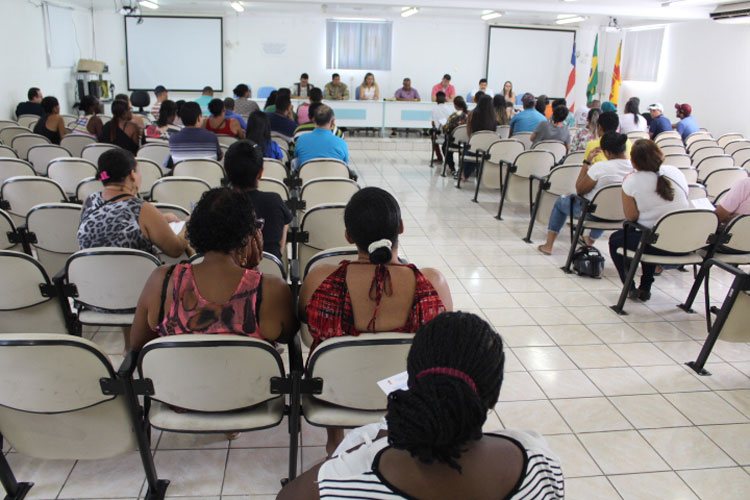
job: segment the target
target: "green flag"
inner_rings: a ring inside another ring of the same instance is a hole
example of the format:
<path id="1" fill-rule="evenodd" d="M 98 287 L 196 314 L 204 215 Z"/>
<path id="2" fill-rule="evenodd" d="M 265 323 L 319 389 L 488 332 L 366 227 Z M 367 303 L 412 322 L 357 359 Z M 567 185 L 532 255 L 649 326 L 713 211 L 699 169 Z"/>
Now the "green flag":
<path id="1" fill-rule="evenodd" d="M 586 94 L 587 94 L 587 99 L 590 101 L 596 93 L 596 89 L 598 84 L 598 34 L 597 34 L 594 47 L 591 65 L 590 75 L 589 76 Z"/>

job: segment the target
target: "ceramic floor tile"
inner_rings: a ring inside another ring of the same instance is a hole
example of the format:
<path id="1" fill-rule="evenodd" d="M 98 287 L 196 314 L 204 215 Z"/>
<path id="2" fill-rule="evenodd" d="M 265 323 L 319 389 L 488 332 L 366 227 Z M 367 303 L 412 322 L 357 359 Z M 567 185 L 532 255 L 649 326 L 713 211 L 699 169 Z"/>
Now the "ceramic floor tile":
<path id="1" fill-rule="evenodd" d="M 574 369 L 575 366 L 562 350 L 558 347 L 520 347 L 512 349 L 514 353 L 525 367 L 528 371 L 537 370 L 561 370 Z"/>
<path id="2" fill-rule="evenodd" d="M 717 391 L 716 393 L 747 417 L 750 418 L 750 390 L 735 390 L 731 391 Z"/>
<path id="3" fill-rule="evenodd" d="M 583 291 L 557 291 L 553 293 L 556 300 L 563 305 L 567 307 L 580 308 L 598 306 L 601 304 L 599 302 L 594 296 L 587 292 Z M 622 322 L 618 318 L 618 322 Z"/>
<path id="4" fill-rule="evenodd" d="M 498 327 L 497 331 L 502 336 L 504 344 L 510 347 L 545 346 L 555 346 L 554 342 L 545 332 L 542 327 L 536 326 L 516 326 Z"/>
<path id="5" fill-rule="evenodd" d="M 745 466 L 750 464 L 750 424 L 735 424 L 733 425 L 723 425 L 703 426 L 699 428 L 715 443 L 725 452 L 729 455 L 739 464 Z"/>
<path id="6" fill-rule="evenodd" d="M 670 466 L 675 470 L 734 466 L 735 462 L 696 427 L 681 427 L 679 428 L 670 428 L 642 430 L 641 434 Z"/>
<path id="7" fill-rule="evenodd" d="M 507 402 L 501 402 L 496 405 L 495 409 L 500 419 L 506 428 L 525 429 L 532 429 L 544 435 L 571 433 L 570 429 L 552 404 L 546 400 L 539 401 Z"/>
<path id="8" fill-rule="evenodd" d="M 208 496 L 221 494 L 227 455 L 227 450 L 157 450 L 154 459 L 159 476 L 170 480 L 170 485 L 167 491 L 169 496 L 197 496 L 201 495 Z M 200 474 L 195 473 L 200 470 Z"/>
<path id="9" fill-rule="evenodd" d="M 537 324 L 531 316 L 522 308 L 506 308 L 502 309 L 482 309 L 491 324 L 497 327 L 508 326 L 531 325 L 535 325 Z"/>
<path id="10" fill-rule="evenodd" d="M 314 466 L 325 460 L 327 455 L 325 450 L 325 446 L 317 446 L 311 447 L 307 446 L 300 449 L 301 464 L 302 466 L 301 471 L 303 472 L 308 470 Z"/>
<path id="11" fill-rule="evenodd" d="M 636 429 L 668 427 L 690 426 L 691 422 L 681 413 L 665 398 L 662 395 L 655 394 L 651 395 L 640 395 L 611 397 L 610 400 Z"/>
<path id="12" fill-rule="evenodd" d="M 6 458 L 15 476 L 17 481 L 35 483 L 25 498 L 30 499 L 45 499 L 56 498 L 76 462 L 72 460 L 45 460 L 35 459 L 19 453 L 9 453 Z"/>
<path id="13" fill-rule="evenodd" d="M 527 308 L 544 307 L 559 307 L 561 304 L 557 301 L 553 295 L 547 292 L 526 292 L 524 293 L 516 292 L 511 295 L 520 306 Z"/>
<path id="14" fill-rule="evenodd" d="M 553 400 L 552 403 L 575 433 L 620 430 L 633 428 L 614 406 L 605 398 L 582 398 L 580 399 L 571 399 Z"/>
<path id="15" fill-rule="evenodd" d="M 505 290 L 502 286 L 499 281 L 493 278 L 491 279 L 473 279 L 475 278 L 468 279 L 462 278 L 461 282 L 466 290 L 471 293 L 498 293 L 505 292 Z"/>
<path id="16" fill-rule="evenodd" d="M 732 407 L 716 394 L 709 392 L 696 392 L 692 393 L 687 393 L 665 394 L 665 396 L 670 402 L 696 425 L 724 424 L 735 423 L 743 423 L 749 421 L 746 417 Z"/>
<path id="17" fill-rule="evenodd" d="M 280 488 L 280 480 L 288 475 L 289 453 L 288 448 L 266 448 L 262 449 L 230 449 L 223 487 L 222 495 L 261 494 L 276 494 Z"/>
<path id="18" fill-rule="evenodd" d="M 530 373 L 549 399 L 568 398 L 591 397 L 602 396 L 601 392 L 594 385 L 583 373 L 577 370 L 567 370 L 563 371 L 537 371 Z"/>
<path id="19" fill-rule="evenodd" d="M 571 478 L 586 476 L 594 476 L 601 475 L 602 472 L 590 455 L 573 434 L 544 436 L 551 450 L 559 456 L 566 481 Z"/>
<path id="20" fill-rule="evenodd" d="M 615 490 L 606 477 L 600 476 L 592 477 L 566 478 L 565 485 L 566 490 L 565 494 L 565 498 L 569 500 L 589 500 L 612 499 L 621 499 L 620 495 Z"/>
<path id="21" fill-rule="evenodd" d="M 704 368 L 710 372 L 712 376 L 701 377 L 702 382 L 712 389 L 717 390 L 740 389 L 750 389 L 750 379 L 748 376 L 737 369 L 731 363 L 706 363 Z"/>
<path id="22" fill-rule="evenodd" d="M 611 323 L 623 323 L 623 320 L 613 310 L 608 307 L 599 305 L 600 306 L 590 306 L 574 307 L 568 306 L 568 310 L 579 320 L 584 324 Z"/>
<path id="23" fill-rule="evenodd" d="M 514 299 L 511 293 L 488 293 L 480 292 L 478 293 L 472 293 L 471 296 L 478 307 L 492 309 L 498 308 L 521 307 Z"/>
<path id="24" fill-rule="evenodd" d="M 610 348 L 614 351 L 631 366 L 642 366 L 671 365 L 675 362 L 652 343 L 627 343 L 625 344 L 609 344 Z"/>
<path id="25" fill-rule="evenodd" d="M 562 349 L 568 356 L 578 367 L 583 369 L 590 368 L 604 368 L 621 367 L 626 366 L 625 362 L 607 346 L 603 345 L 584 345 L 582 346 L 564 346 Z"/>
<path id="26" fill-rule="evenodd" d="M 613 483 L 624 500 L 699 500 L 677 474 L 673 472 L 656 472 L 652 473 L 625 475 L 615 475 L 610 477 L 610 481 Z"/>
<path id="27" fill-rule="evenodd" d="M 576 345 L 601 344 L 601 340 L 589 330 L 586 326 L 580 325 L 546 325 L 542 328 L 556 344 L 561 346 Z"/>
<path id="28" fill-rule="evenodd" d="M 605 474 L 624 474 L 645 472 L 666 471 L 670 468 L 636 431 L 616 431 L 599 433 L 581 434 L 579 437 L 588 451 L 594 458 Z M 613 450 L 618 450 L 614 454 Z"/>
<path id="29" fill-rule="evenodd" d="M 546 399 L 545 393 L 540 388 L 529 373 L 525 372 L 511 372 L 504 375 L 503 383 L 500 394 L 499 401 L 521 401 Z"/>
<path id="30" fill-rule="evenodd" d="M 605 343 L 619 343 L 642 342 L 648 341 L 645 337 L 636 331 L 631 325 L 623 323 L 616 324 L 597 324 L 587 325 L 592 332 Z"/>
<path id="31" fill-rule="evenodd" d="M 124 456 L 101 460 L 78 461 L 74 467 L 58 498 L 128 498 L 137 497 L 145 480 L 145 475 L 139 453 L 133 452 Z"/>
<path id="32" fill-rule="evenodd" d="M 230 443 L 225 434 L 197 434 L 175 433 L 164 431 L 158 443 L 157 449 L 162 450 L 192 450 L 218 448 L 226 449 Z"/>
<path id="33" fill-rule="evenodd" d="M 683 471 L 677 472 L 680 476 L 699 496 L 703 500 L 746 500 L 748 492 L 750 489 L 750 475 L 740 467 L 728 468 Z"/>
<path id="34" fill-rule="evenodd" d="M 586 369 L 584 372 L 588 378 L 592 381 L 603 394 L 607 396 L 613 396 L 643 394 L 650 394 L 657 391 L 649 384 L 632 368 L 619 368 Z"/>
<path id="35" fill-rule="evenodd" d="M 689 340 L 689 337 L 677 328 L 664 321 L 660 321 L 656 322 L 634 322 L 630 325 L 650 341 L 684 341 Z"/>
<path id="36" fill-rule="evenodd" d="M 676 365 L 670 366 L 656 366 L 636 367 L 635 370 L 651 385 L 660 392 L 699 391 L 708 389 L 689 369 Z"/>
<path id="37" fill-rule="evenodd" d="M 527 311 L 534 316 L 532 316 L 538 325 L 576 325 L 582 323 L 564 307 L 544 307 L 542 308 L 528 308 Z"/>

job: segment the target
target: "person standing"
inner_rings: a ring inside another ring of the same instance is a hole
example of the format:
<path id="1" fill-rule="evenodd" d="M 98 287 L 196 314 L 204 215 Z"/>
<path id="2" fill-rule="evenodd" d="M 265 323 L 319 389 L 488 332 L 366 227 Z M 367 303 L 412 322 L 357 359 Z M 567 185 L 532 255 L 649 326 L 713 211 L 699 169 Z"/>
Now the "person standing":
<path id="1" fill-rule="evenodd" d="M 433 102 L 435 102 L 437 93 L 441 91 L 445 93 L 446 99 L 449 102 L 453 102 L 456 96 L 456 92 L 455 88 L 451 83 L 451 74 L 445 74 L 442 79 L 441 82 L 433 86 L 431 93 L 431 98 Z"/>

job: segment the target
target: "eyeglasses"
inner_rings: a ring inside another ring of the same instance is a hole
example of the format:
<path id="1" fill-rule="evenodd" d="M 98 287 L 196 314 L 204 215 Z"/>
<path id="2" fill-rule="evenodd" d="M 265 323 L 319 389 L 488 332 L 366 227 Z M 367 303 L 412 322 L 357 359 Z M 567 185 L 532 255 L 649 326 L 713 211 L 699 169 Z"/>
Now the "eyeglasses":
<path id="1" fill-rule="evenodd" d="M 255 227 L 256 231 L 259 230 L 263 231 L 261 230 L 264 228 L 265 220 L 266 219 L 261 218 L 257 218 L 255 223 Z"/>

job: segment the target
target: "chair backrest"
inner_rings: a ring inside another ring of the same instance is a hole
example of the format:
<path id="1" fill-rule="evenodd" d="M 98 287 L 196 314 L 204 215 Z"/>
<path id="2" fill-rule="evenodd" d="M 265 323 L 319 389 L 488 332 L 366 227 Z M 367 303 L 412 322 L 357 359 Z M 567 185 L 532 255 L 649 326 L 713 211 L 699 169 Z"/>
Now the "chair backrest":
<path id="1" fill-rule="evenodd" d="M 340 178 L 349 179 L 349 170 L 346 164 L 341 160 L 330 158 L 317 158 L 308 161 L 301 165 L 298 172 L 298 176 L 302 181 L 303 184 L 313 179 L 322 178 Z"/>
<path id="2" fill-rule="evenodd" d="M 18 250 L 20 247 L 20 235 L 14 222 L 10 215 L 5 211 L 0 209 L 0 250 Z"/>
<path id="3" fill-rule="evenodd" d="M 280 195 L 283 200 L 287 200 L 290 198 L 289 191 L 288 187 L 282 182 L 276 179 L 272 178 L 261 178 L 258 182 L 258 190 L 264 192 L 274 192 Z"/>
<path id="4" fill-rule="evenodd" d="M 70 152 L 61 146 L 50 144 L 34 145 L 29 149 L 27 154 L 28 160 L 32 165 L 37 174 L 42 175 L 47 175 L 47 167 L 51 161 L 60 158 L 71 158 Z"/>
<path id="5" fill-rule="evenodd" d="M 262 273 L 267 275 L 276 276 L 285 280 L 286 280 L 287 274 L 284 264 L 279 258 L 272 254 L 267 252 L 263 252 L 263 257 L 257 269 Z"/>
<path id="6" fill-rule="evenodd" d="M 319 205 L 306 211 L 302 218 L 300 226 L 301 230 L 309 233 L 308 242 L 300 244 L 299 252 L 301 268 L 302 268 L 313 255 L 323 250 L 336 247 L 348 246 L 345 236 L 344 214 L 345 204 L 332 204 L 328 205 Z"/>
<path id="7" fill-rule="evenodd" d="M 724 147 L 732 141 L 739 140 L 743 139 L 743 135 L 740 133 L 727 133 L 720 136 L 717 140 L 718 144 L 722 147 Z"/>
<path id="8" fill-rule="evenodd" d="M 18 157 L 17 153 L 13 149 L 8 146 L 2 145 L 0 145 L 0 159 L 6 158 L 17 159 L 18 159 Z"/>
<path id="9" fill-rule="evenodd" d="M 694 164 L 698 164 L 702 159 L 712 156 L 717 156 L 724 155 L 724 149 L 717 146 L 712 146 L 694 150 L 691 156 L 692 160 Z"/>
<path id="10" fill-rule="evenodd" d="M 38 134 L 28 133 L 26 134 L 20 134 L 13 137 L 10 145 L 16 152 L 20 158 L 27 159 L 29 149 L 34 146 L 50 144 L 49 138 Z"/>
<path id="11" fill-rule="evenodd" d="M 502 161 L 512 164 L 520 154 L 524 152 L 525 148 L 524 144 L 520 141 L 515 139 L 502 139 L 492 143 L 488 150 L 489 156 L 488 162 L 498 164 Z"/>
<path id="12" fill-rule="evenodd" d="M 113 144 L 101 143 L 96 143 L 87 145 L 83 148 L 81 153 L 81 157 L 97 165 L 99 157 L 105 152 L 112 149 L 116 149 L 119 147 Z"/>
<path id="13" fill-rule="evenodd" d="M 10 127 L 17 127 L 19 126 L 18 122 L 11 120 L 1 120 L 0 118 L 0 130 Z"/>
<path id="14" fill-rule="evenodd" d="M 659 145 L 661 150 L 664 155 L 679 155 L 686 154 L 686 149 L 681 145 L 664 145 L 666 146 Z"/>
<path id="15" fill-rule="evenodd" d="M 490 131 L 479 131 L 474 133 L 473 133 L 469 139 L 469 150 L 474 152 L 480 149 L 486 151 L 488 151 L 492 144 L 498 141 L 499 139 L 496 132 Z"/>
<path id="16" fill-rule="evenodd" d="M 288 173 L 286 168 L 282 162 L 278 160 L 270 158 L 264 158 L 263 163 L 263 172 L 262 177 L 265 178 L 274 179 L 282 182 L 288 177 Z"/>
<path id="17" fill-rule="evenodd" d="M 205 180 L 193 177 L 178 177 L 174 176 L 161 178 L 153 184 L 150 195 L 150 199 L 154 201 L 174 204 L 178 205 L 191 212 L 195 204 L 199 201 L 202 194 L 212 188 Z"/>
<path id="18" fill-rule="evenodd" d="M 11 177 L 22 176 L 35 176 L 36 174 L 30 163 L 24 160 L 11 158 L 0 158 L 0 184 Z"/>
<path id="19" fill-rule="evenodd" d="M 633 142 L 639 139 L 649 139 L 649 133 L 645 131 L 632 131 L 627 133 L 627 135 L 630 141 Z"/>
<path id="20" fill-rule="evenodd" d="M 89 340 L 69 335 L 30 333 L 14 333 L 0 336 L 0 388 L 0 425 L 4 436 L 14 449 L 25 455 L 41 459 L 104 459 L 135 451 L 137 444 L 128 408 L 124 396 L 103 393 L 100 382 L 117 378 L 108 356 L 102 349 Z M 46 435 L 51 428 L 64 428 L 66 432 L 57 432 Z"/>
<path id="21" fill-rule="evenodd" d="M 139 191 L 139 195 L 144 196 L 150 193 L 151 188 L 156 181 L 162 177 L 162 171 L 160 166 L 152 160 L 145 158 L 137 158 L 137 163 L 140 173 L 142 181 L 141 182 L 141 187 Z"/>
<path id="22" fill-rule="evenodd" d="M 656 143 L 658 144 L 662 140 L 668 138 L 674 138 L 681 139 L 681 135 L 680 133 L 673 130 L 671 131 L 664 131 L 660 133 L 654 138 Z"/>
<path id="23" fill-rule="evenodd" d="M 59 158 L 50 162 L 48 168 L 47 174 L 49 178 L 58 182 L 63 188 L 66 194 L 70 198 L 75 197 L 78 184 L 83 180 L 97 175 L 97 167 L 90 161 L 80 158 Z"/>
<path id="24" fill-rule="evenodd" d="M 458 125 L 451 133 L 452 137 L 452 141 L 454 144 L 463 143 L 468 143 L 469 138 L 466 125 Z"/>
<path id="25" fill-rule="evenodd" d="M 368 333 L 353 337 L 339 337 L 326 340 L 313 351 L 308 364 L 308 376 L 323 379 L 322 393 L 313 397 L 319 400 L 342 407 L 361 410 L 386 410 L 387 398 L 376 382 L 406 370 L 407 357 L 414 334 L 392 333 Z"/>
<path id="26" fill-rule="evenodd" d="M 505 139 L 509 138 L 510 130 L 510 126 L 508 125 L 501 125 L 497 126 L 496 131 L 497 136 L 501 138 L 501 139 Z"/>
<path id="27" fill-rule="evenodd" d="M 306 202 L 307 210 L 317 205 L 322 205 L 334 203 L 340 203 L 347 204 L 351 197 L 360 190 L 360 186 L 354 181 L 349 179 L 333 178 L 318 178 L 305 183 L 302 187 L 300 194 L 300 199 Z"/>
<path id="28" fill-rule="evenodd" d="M 237 138 L 233 136 L 225 134 L 217 134 L 217 139 L 220 144 L 224 144 L 225 145 L 230 146 L 234 143 L 237 142 Z"/>
<path id="29" fill-rule="evenodd" d="M 537 143 L 533 145 L 532 150 L 543 150 L 551 152 L 555 158 L 555 162 L 558 163 L 566 156 L 567 152 L 567 148 L 565 144 L 561 141 L 553 140 L 545 140 Z"/>
<path id="30" fill-rule="evenodd" d="M 691 134 L 685 139 L 685 143 L 686 147 L 690 147 L 694 142 L 704 140 L 714 140 L 712 136 L 708 133 L 703 131 L 698 131 L 700 132 L 695 132 Z"/>
<path id="31" fill-rule="evenodd" d="M 271 138 L 272 142 L 276 143 L 281 149 L 288 152 L 290 148 L 290 142 L 288 137 L 278 132 L 271 131 Z"/>
<path id="32" fill-rule="evenodd" d="M 61 146 L 68 150 L 73 157 L 80 157 L 84 148 L 88 145 L 96 143 L 96 139 L 92 137 L 80 134 L 67 134 L 61 138 Z"/>
<path id="33" fill-rule="evenodd" d="M 730 168 L 734 167 L 734 159 L 728 155 L 718 155 L 716 156 L 710 156 L 702 159 L 701 161 L 694 164 L 699 174 L 699 178 L 705 179 L 710 173 L 716 170 L 726 168 Z"/>
<path id="34" fill-rule="evenodd" d="M 39 261 L 24 253 L 8 250 L 0 250 L 0 274 L 3 278 L 0 282 L 0 333 L 30 333 L 42 331 L 53 333 L 66 333 L 65 323 L 59 301 L 54 293 L 43 293 L 43 289 L 47 292 L 51 292 L 53 286 L 48 274 Z"/>
<path id="35" fill-rule="evenodd" d="M 709 241 L 709 237 L 717 231 L 719 222 L 718 217 L 713 210 L 693 209 L 684 209 L 670 212 L 661 217 L 654 226 L 653 232 L 656 236 L 656 241 L 650 244 L 655 248 L 665 251 L 677 253 L 683 253 L 692 252 L 705 247 Z"/>
<path id="36" fill-rule="evenodd" d="M 515 132 L 511 138 L 519 141 L 523 143 L 526 150 L 531 149 L 531 136 L 532 132 Z"/>
<path id="37" fill-rule="evenodd" d="M 148 144 L 141 146 L 136 156 L 139 158 L 146 158 L 152 160 L 158 164 L 162 170 L 163 173 L 167 173 L 167 169 L 162 167 L 166 162 L 170 154 L 169 146 L 164 144 Z"/>
<path id="38" fill-rule="evenodd" d="M 734 140 L 730 142 L 724 146 L 725 153 L 730 155 L 734 153 L 736 150 L 741 149 L 750 148 L 750 139 L 740 139 L 738 140 Z"/>
<path id="39" fill-rule="evenodd" d="M 698 183 L 698 173 L 697 169 L 690 167 L 679 167 L 679 169 L 683 174 L 688 184 Z"/>
<path id="40" fill-rule="evenodd" d="M 733 159 L 736 166 L 743 166 L 750 158 L 750 143 L 747 148 L 739 149 L 735 151 L 731 155 Z"/>
<path id="41" fill-rule="evenodd" d="M 66 281 L 76 286 L 77 292 L 76 303 L 106 310 L 134 310 L 141 292 L 151 273 L 162 263 L 151 254 L 138 250 L 122 248 L 98 247 L 78 251 L 68 258 L 65 268 Z"/>
<path id="42" fill-rule="evenodd" d="M 576 151 L 570 153 L 566 155 L 561 165 L 581 165 L 585 157 L 585 151 Z"/>
<path id="43" fill-rule="evenodd" d="M 750 252 L 750 215 L 744 214 L 746 215 L 740 215 L 734 218 L 729 222 L 724 230 L 726 234 L 730 235 L 729 240 L 722 245 L 738 252 Z"/>
<path id="44" fill-rule="evenodd" d="M 561 196 L 575 192 L 575 184 L 581 169 L 581 165 L 561 165 L 551 169 L 548 176 L 549 188 L 546 190 L 551 194 Z"/>
<path id="45" fill-rule="evenodd" d="M 736 168 L 719 169 L 712 172 L 703 179 L 703 183 L 706 187 L 709 199 L 715 198 L 718 194 L 727 189 L 729 189 L 742 180 L 748 178 L 748 173 L 744 168 L 734 167 Z"/>
<path id="46" fill-rule="evenodd" d="M 1 128 L 0 129 L 0 142 L 5 145 L 12 147 L 12 139 L 17 136 L 23 134 L 29 134 L 32 132 L 27 128 L 16 125 L 13 125 Z"/>
<path id="47" fill-rule="evenodd" d="M 62 203 L 51 203 L 34 206 L 27 215 L 26 224 L 28 231 L 34 235 L 32 246 L 36 251 L 38 258 L 49 274 L 54 276 L 63 268 L 68 257 L 80 249 L 77 238 L 77 231 L 81 214 L 81 206 L 76 204 Z"/>
<path id="48" fill-rule="evenodd" d="M 723 148 L 719 146 L 718 142 L 713 139 L 700 139 L 692 142 L 686 147 L 687 153 L 693 155 L 697 151 L 701 149 L 709 147 L 713 147 L 722 149 L 722 155 L 723 153 Z"/>
<path id="49" fill-rule="evenodd" d="M 547 175 L 555 164 L 555 157 L 551 152 L 544 150 L 529 150 L 519 154 L 514 163 L 516 170 L 513 175 L 527 178 L 532 175 L 536 175 L 542 177 Z"/>
<path id="50" fill-rule="evenodd" d="M 151 398 L 166 404 L 194 411 L 209 412 L 223 412 L 251 407 L 284 396 L 271 393 L 271 377 L 285 377 L 283 362 L 277 351 L 266 341 L 239 335 L 196 335 L 168 336 L 153 340 L 142 349 L 138 362 L 139 372 L 142 378 L 151 380 L 154 387 L 154 394 Z"/>
<path id="51" fill-rule="evenodd" d="M 61 114 L 62 117 L 66 126 L 66 127 L 71 128 L 76 123 L 78 119 L 78 115 L 66 114 Z"/>
<path id="52" fill-rule="evenodd" d="M 186 159 L 176 163 L 173 170 L 173 176 L 192 177 L 202 179 L 207 182 L 209 186 L 213 188 L 217 187 L 221 187 L 226 175 L 223 167 L 218 161 L 207 159 Z"/>
<path id="53" fill-rule="evenodd" d="M 658 144 L 661 149 L 665 147 L 670 146 L 680 147 L 685 153 L 686 149 L 682 140 L 683 139 L 672 137 L 667 137 L 660 140 Z"/>
<path id="54" fill-rule="evenodd" d="M 663 164 L 675 166 L 679 168 L 684 167 L 692 167 L 692 161 L 690 156 L 685 153 L 681 153 L 677 154 L 665 154 Z"/>
<path id="55" fill-rule="evenodd" d="M 688 196 L 688 200 L 694 200 L 698 199 L 707 198 L 708 196 L 706 188 L 703 184 L 696 183 L 692 183 L 687 187 L 689 187 Z"/>
<path id="56" fill-rule="evenodd" d="M 33 130 L 40 117 L 39 115 L 31 114 L 25 114 L 18 116 L 17 121 L 18 125 Z"/>
<path id="57" fill-rule="evenodd" d="M 356 246 L 344 246 L 342 247 L 330 248 L 313 255 L 306 264 L 304 268 L 303 279 L 315 267 L 322 264 L 329 264 L 338 265 L 343 260 L 355 260 L 358 253 Z"/>
<path id="58" fill-rule="evenodd" d="M 11 178 L 3 182 L 0 188 L 0 198 L 9 203 L 8 213 L 14 218 L 14 222 L 19 225 L 24 223 L 26 215 L 33 206 L 45 203 L 51 203 L 66 202 L 67 200 L 62 186 L 53 180 L 41 177 L 20 176 Z"/>
<path id="59" fill-rule="evenodd" d="M 81 180 L 76 187 L 75 199 L 79 201 L 84 202 L 91 194 L 102 191 L 104 188 L 102 182 L 94 177 L 91 177 L 86 179 Z"/>
<path id="60" fill-rule="evenodd" d="M 256 93 L 258 99 L 264 99 L 268 97 L 276 88 L 271 86 L 263 86 L 258 89 L 257 94 Z"/>
<path id="61" fill-rule="evenodd" d="M 163 214 L 171 213 L 184 221 L 191 214 L 181 206 L 165 203 L 153 203 L 154 206 Z"/>
<path id="62" fill-rule="evenodd" d="M 610 184 L 596 191 L 590 201 L 595 205 L 595 210 L 588 212 L 593 216 L 606 221 L 621 221 L 625 219 L 622 201 L 622 184 Z"/>

